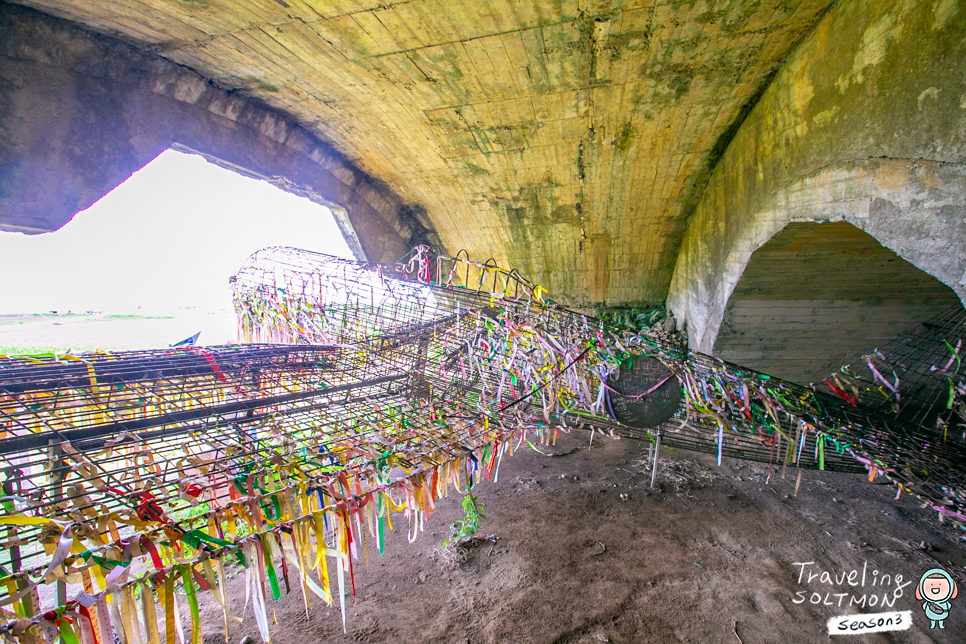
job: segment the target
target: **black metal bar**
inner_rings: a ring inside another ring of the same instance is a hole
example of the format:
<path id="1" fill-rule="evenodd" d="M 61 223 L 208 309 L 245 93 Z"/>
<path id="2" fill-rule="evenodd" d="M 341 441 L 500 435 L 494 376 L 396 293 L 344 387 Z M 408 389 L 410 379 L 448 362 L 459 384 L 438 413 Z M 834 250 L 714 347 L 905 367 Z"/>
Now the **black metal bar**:
<path id="1" fill-rule="evenodd" d="M 242 401 L 219 406 L 173 413 L 141 420 L 122 423 L 112 423 L 81 429 L 42 433 L 12 437 L 0 440 L 0 455 L 21 451 L 36 449 L 46 445 L 51 437 L 56 437 L 64 441 L 73 441 L 134 432 L 177 423 L 185 423 L 213 416 L 222 416 L 233 413 L 248 411 L 253 411 L 258 408 L 312 398 L 362 387 L 378 385 L 403 379 L 406 375 L 391 375 L 372 380 L 321 389 L 247 401 Z"/>

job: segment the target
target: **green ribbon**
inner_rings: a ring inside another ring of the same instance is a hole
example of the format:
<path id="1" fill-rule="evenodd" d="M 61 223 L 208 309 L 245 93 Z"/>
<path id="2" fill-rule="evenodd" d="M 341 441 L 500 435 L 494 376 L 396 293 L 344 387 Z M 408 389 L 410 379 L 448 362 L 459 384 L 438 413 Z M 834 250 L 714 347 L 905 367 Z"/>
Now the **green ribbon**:
<path id="1" fill-rule="evenodd" d="M 188 565 L 181 566 L 181 574 L 189 605 L 192 619 L 192 623 L 191 640 L 192 644 L 199 644 L 200 622 L 199 610 L 196 593 L 192 580 L 192 568 Z"/>
<path id="2" fill-rule="evenodd" d="M 79 554 L 79 556 L 83 558 L 88 563 L 92 561 L 98 564 L 103 569 L 109 570 L 117 566 L 122 566 L 125 564 L 119 561 L 107 559 L 100 556 L 94 555 L 92 551 L 88 550 Z"/>
<path id="3" fill-rule="evenodd" d="M 262 535 L 262 542 L 266 569 L 270 583 L 274 600 L 279 601 L 281 597 L 279 585 L 273 562 L 273 557 L 268 535 Z"/>
<path id="4" fill-rule="evenodd" d="M 66 619 L 61 619 L 60 628 L 60 634 L 63 644 L 79 644 L 78 639 Z"/>
<path id="5" fill-rule="evenodd" d="M 381 513 L 378 517 L 378 524 L 377 528 L 379 556 L 383 556 L 384 552 L 384 536 L 383 517 Z M 378 501 L 377 509 L 381 511 L 384 502 L 380 494 Z"/>
<path id="6" fill-rule="evenodd" d="M 240 549 L 230 542 L 222 539 L 210 536 L 199 529 L 193 529 L 183 534 L 182 538 L 184 542 L 198 550 L 203 542 L 218 547 L 230 547 L 235 549 L 235 554 L 238 560 L 241 565 L 247 567 L 244 556 Z"/>

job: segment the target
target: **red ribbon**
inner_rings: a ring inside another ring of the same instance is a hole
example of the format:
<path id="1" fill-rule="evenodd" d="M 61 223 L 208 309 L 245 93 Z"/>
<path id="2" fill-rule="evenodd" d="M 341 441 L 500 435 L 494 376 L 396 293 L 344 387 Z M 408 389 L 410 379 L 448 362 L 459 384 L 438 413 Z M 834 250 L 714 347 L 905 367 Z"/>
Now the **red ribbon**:
<path id="1" fill-rule="evenodd" d="M 835 395 L 844 400 L 850 404 L 854 407 L 857 407 L 856 400 L 857 402 L 857 398 L 850 396 L 844 391 L 840 389 L 830 382 L 828 378 L 824 378 L 823 382 L 828 385 Z"/>

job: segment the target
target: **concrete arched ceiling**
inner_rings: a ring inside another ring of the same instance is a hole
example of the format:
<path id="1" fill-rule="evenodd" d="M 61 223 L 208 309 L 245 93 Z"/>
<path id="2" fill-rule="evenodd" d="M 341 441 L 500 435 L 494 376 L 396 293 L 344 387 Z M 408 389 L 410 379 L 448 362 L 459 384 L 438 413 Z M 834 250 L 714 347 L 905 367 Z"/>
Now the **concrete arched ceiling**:
<path id="1" fill-rule="evenodd" d="M 287 114 L 410 204 L 422 206 L 439 239 L 452 252 L 465 247 L 474 258 L 494 257 L 579 302 L 627 303 L 664 300 L 688 217 L 695 207 L 711 170 L 749 107 L 776 69 L 835 0 L 634 0 L 593 2 L 582 0 L 406 0 L 395 2 L 364 0 L 31 0 L 19 3 L 132 43 L 194 70 L 228 90 L 240 90 Z"/>

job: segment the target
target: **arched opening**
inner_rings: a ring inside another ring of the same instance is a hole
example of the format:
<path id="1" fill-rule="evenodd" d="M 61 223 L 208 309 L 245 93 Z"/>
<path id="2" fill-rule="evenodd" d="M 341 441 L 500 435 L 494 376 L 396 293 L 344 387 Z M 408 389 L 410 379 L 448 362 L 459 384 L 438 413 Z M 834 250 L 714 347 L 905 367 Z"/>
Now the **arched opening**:
<path id="1" fill-rule="evenodd" d="M 36 234 L 58 230 L 168 148 L 185 149 L 243 173 L 261 177 L 283 189 L 320 203 L 340 205 L 343 229 L 357 232 L 356 254 L 372 261 L 395 261 L 417 243 L 438 243 L 425 218 L 416 216 L 385 183 L 379 183 L 287 113 L 245 92 L 228 90 L 184 66 L 110 37 L 95 34 L 29 9 L 2 4 L 0 12 L 0 150 L 0 230 Z"/>
<path id="2" fill-rule="evenodd" d="M 105 349 L 160 348 L 200 333 L 199 344 L 236 342 L 236 324 L 228 280 L 253 252 L 272 245 L 297 246 L 347 258 L 354 255 L 331 209 L 281 189 L 249 173 L 233 171 L 197 155 L 167 150 L 57 231 L 33 235 L 0 231 L 0 274 L 5 276 L 0 307 L 0 354 L 10 355 Z"/>
<path id="3" fill-rule="evenodd" d="M 714 346 L 715 356 L 799 383 L 815 382 L 945 309 L 962 305 L 956 293 L 931 275 L 925 273 L 880 244 L 875 238 L 846 222 L 824 223 L 790 223 L 753 253 L 729 299 Z"/>

